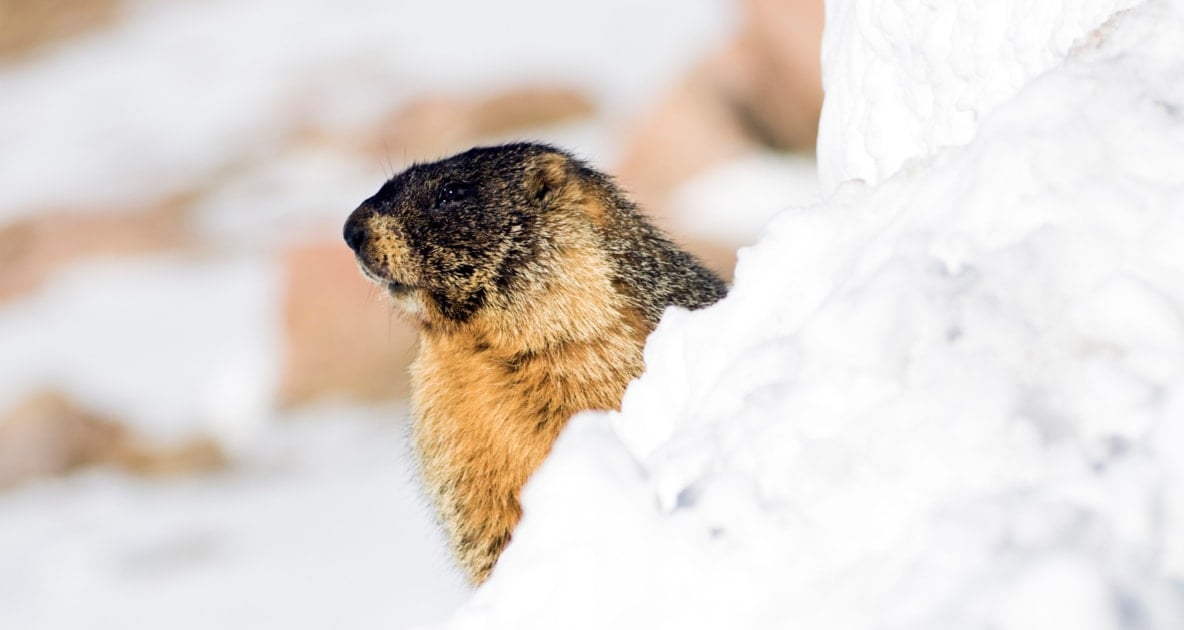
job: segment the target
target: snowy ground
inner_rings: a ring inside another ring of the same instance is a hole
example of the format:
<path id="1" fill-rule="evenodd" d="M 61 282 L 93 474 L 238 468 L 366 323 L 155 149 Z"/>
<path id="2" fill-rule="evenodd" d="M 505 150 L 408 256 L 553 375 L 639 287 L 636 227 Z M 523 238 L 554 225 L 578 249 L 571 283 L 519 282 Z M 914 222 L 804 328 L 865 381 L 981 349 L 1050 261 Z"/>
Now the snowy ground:
<path id="1" fill-rule="evenodd" d="M 399 628 L 438 619 L 467 598 L 462 575 L 450 567 L 445 544 L 425 509 L 412 476 L 398 409 L 359 410 L 337 407 L 306 412 L 261 437 L 261 446 L 243 467 L 216 476 L 177 481 L 139 481 L 99 472 L 35 484 L 5 495 L 0 503 L 0 627 L 16 629 L 53 628 Z"/>
<path id="2" fill-rule="evenodd" d="M 492 578 L 450 623 L 451 628 L 719 627 L 1097 629 L 1184 628 L 1184 237 L 1184 1 L 1045 3 L 933 3 L 837 0 L 828 4 L 824 121 L 820 147 L 824 202 L 778 215 L 758 245 L 742 252 L 733 290 L 723 302 L 700 313 L 669 312 L 646 347 L 647 372 L 627 393 L 621 413 L 577 416 L 524 494 L 524 518 Z"/>

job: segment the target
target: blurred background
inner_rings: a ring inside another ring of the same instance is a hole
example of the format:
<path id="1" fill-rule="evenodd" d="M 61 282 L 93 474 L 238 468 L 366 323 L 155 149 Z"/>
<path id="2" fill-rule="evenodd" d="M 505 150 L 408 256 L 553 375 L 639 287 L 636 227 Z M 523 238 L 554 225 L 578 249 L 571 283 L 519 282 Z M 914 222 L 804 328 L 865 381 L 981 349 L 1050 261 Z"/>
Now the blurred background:
<path id="1" fill-rule="evenodd" d="M 406 369 L 416 337 L 359 273 L 339 234 L 346 215 L 402 167 L 480 144 L 527 139 L 560 144 L 612 174 L 675 237 L 729 277 L 737 248 L 758 239 L 764 222 L 782 208 L 809 203 L 817 196 L 812 154 L 821 99 L 818 62 L 823 0 L 534 0 L 413 2 L 393 0 L 0 0 L 0 628 L 386 628 L 441 620 L 469 595 L 416 484 L 406 433 Z"/>

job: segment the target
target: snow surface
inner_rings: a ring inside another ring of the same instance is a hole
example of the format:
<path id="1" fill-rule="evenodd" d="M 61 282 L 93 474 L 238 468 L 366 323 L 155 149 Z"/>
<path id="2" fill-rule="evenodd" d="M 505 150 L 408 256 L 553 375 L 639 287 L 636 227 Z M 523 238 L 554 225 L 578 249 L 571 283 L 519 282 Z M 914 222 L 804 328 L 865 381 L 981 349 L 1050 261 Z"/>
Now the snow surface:
<path id="1" fill-rule="evenodd" d="M 450 566 L 443 537 L 425 509 L 402 434 L 401 409 L 381 408 L 366 410 L 329 406 L 300 413 L 269 430 L 263 447 L 248 463 L 222 475 L 178 481 L 143 481 L 98 472 L 30 485 L 5 494 L 0 508 L 0 629 L 23 630 L 42 628 L 159 628 L 205 630 L 213 628 L 358 629 L 400 628 L 435 620 L 462 601 L 468 591 L 459 572 Z"/>
<path id="2" fill-rule="evenodd" d="M 994 628 L 1020 630 L 1184 627 L 1184 304 L 1184 1 L 1150 0 L 1125 13 L 1130 2 L 995 3 L 841 0 L 828 4 L 826 125 L 819 150 L 826 168 L 823 203 L 779 214 L 757 245 L 742 252 L 733 291 L 722 303 L 698 313 L 670 310 L 646 347 L 647 372 L 628 391 L 619 414 L 587 413 L 574 419 L 524 493 L 524 517 L 491 579 L 451 621 L 450 628 Z M 861 76 L 869 83 L 833 89 Z"/>
<path id="3" fill-rule="evenodd" d="M 859 178 L 873 185 L 896 172 L 907 159 L 933 155 L 940 148 L 964 144 L 973 138 L 980 119 L 1011 98 L 1029 81 L 1059 63 L 1073 46 L 1083 44 L 1115 12 L 1138 4 L 1140 0 L 1043 0 L 1039 2 L 910 2 L 904 0 L 888 2 L 828 1 L 822 55 L 825 99 L 820 126 L 818 170 L 824 192 L 831 193 L 841 182 Z"/>
<path id="4" fill-rule="evenodd" d="M 281 338 L 277 271 L 269 261 L 249 257 L 211 261 L 162 256 L 97 263 L 65 272 L 52 280 L 37 296 L 0 310 L 0 348 L 0 409 L 11 408 L 30 392 L 43 388 L 67 391 L 90 407 L 126 421 L 141 432 L 174 439 L 207 430 L 220 432 L 228 446 L 248 441 L 272 406 L 271 396 L 278 378 Z"/>

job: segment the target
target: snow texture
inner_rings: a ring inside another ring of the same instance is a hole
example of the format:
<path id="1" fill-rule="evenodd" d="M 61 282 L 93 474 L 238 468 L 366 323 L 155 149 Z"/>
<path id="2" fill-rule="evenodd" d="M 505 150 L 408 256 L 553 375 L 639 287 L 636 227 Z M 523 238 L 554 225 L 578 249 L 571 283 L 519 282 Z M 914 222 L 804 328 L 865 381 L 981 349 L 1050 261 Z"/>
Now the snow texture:
<path id="1" fill-rule="evenodd" d="M 830 193 L 843 181 L 859 178 L 873 185 L 893 174 L 910 158 L 931 156 L 940 148 L 965 144 L 973 138 L 980 119 L 1014 96 L 1027 82 L 1059 63 L 1074 45 L 1086 45 L 1098 27 L 1116 11 L 1138 4 L 1138 0 L 1044 0 L 1040 2 L 948 2 L 929 0 L 899 0 L 890 2 L 828 1 L 823 54 L 825 101 L 820 125 L 819 168 L 822 190 Z"/>
<path id="2" fill-rule="evenodd" d="M 492 578 L 452 620 L 450 628 L 992 628 L 1018 630 L 1184 628 L 1184 298 L 1184 1 L 1151 0 L 1127 11 L 1130 2 L 993 3 L 850 0 L 828 3 L 825 78 L 829 91 L 821 150 L 825 201 L 778 215 L 757 245 L 743 252 L 730 296 L 700 313 L 671 310 L 646 346 L 647 373 L 630 387 L 620 413 L 577 415 L 524 493 L 524 517 Z"/>

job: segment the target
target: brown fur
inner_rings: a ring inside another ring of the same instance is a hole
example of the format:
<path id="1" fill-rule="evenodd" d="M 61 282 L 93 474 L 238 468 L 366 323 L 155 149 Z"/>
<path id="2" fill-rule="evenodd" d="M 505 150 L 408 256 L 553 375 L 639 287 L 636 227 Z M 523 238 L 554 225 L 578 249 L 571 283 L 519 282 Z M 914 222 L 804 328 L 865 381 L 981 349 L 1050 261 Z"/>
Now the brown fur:
<path id="1" fill-rule="evenodd" d="M 519 490 L 550 451 L 551 445 L 571 414 L 588 409 L 617 409 L 627 383 L 641 373 L 643 342 L 667 304 L 701 307 L 723 296 L 723 284 L 649 225 L 607 178 L 560 151 L 541 145 L 511 145 L 471 151 L 441 162 L 413 167 L 395 178 L 351 215 L 345 234 L 367 276 L 388 286 L 397 303 L 420 324 L 420 353 L 413 366 L 414 437 L 424 479 L 459 558 L 475 584 L 487 578 L 520 516 Z"/>

